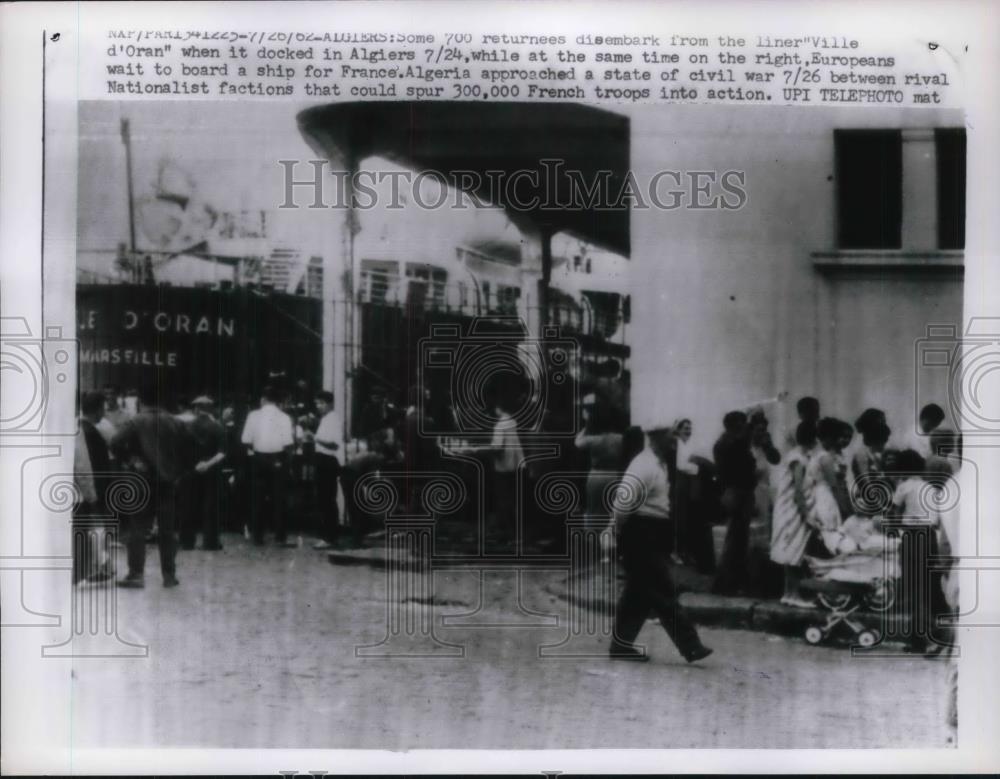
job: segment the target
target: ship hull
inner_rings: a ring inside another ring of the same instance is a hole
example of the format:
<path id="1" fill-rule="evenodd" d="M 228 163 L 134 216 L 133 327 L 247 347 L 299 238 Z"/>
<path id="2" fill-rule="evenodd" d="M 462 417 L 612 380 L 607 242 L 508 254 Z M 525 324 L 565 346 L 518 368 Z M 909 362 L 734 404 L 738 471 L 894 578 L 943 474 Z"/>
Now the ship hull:
<path id="1" fill-rule="evenodd" d="M 219 290 L 162 286 L 79 284 L 77 288 L 77 329 L 81 390 L 98 389 L 110 383 L 124 390 L 157 382 L 169 403 L 202 394 L 239 402 L 253 399 L 273 373 L 283 373 L 289 382 L 304 380 L 316 388 L 322 380 L 322 306 L 319 300 L 276 293 L 260 293 L 246 289 Z"/>

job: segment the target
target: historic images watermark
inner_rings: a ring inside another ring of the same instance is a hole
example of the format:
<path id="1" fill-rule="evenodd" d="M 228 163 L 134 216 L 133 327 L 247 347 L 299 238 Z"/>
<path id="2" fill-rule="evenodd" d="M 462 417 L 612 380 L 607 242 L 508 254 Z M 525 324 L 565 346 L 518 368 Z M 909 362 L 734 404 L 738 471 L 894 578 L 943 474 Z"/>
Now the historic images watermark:
<path id="1" fill-rule="evenodd" d="M 0 370 L 5 391 L 0 426 L 3 445 L 34 452 L 20 467 L 20 495 L 34 497 L 29 503 L 22 499 L 22 516 L 10 521 L 10 546 L 0 566 L 12 607 L 4 610 L 3 627 L 68 627 L 63 641 L 39 647 L 43 658 L 146 658 L 150 647 L 121 636 L 117 592 L 113 584 L 73 582 L 68 614 L 44 614 L 31 610 L 25 599 L 25 574 L 42 571 L 57 575 L 62 582 L 76 577 L 77 571 L 94 571 L 107 555 L 109 579 L 115 578 L 114 551 L 119 542 L 121 521 L 147 506 L 151 489 L 146 476 L 126 470 L 94 471 L 89 478 L 102 480 L 105 486 L 104 507 L 99 511 L 82 511 L 89 504 L 75 472 L 61 472 L 56 464 L 61 453 L 71 448 L 80 425 L 66 394 L 77 381 L 80 349 L 78 339 L 66 337 L 61 327 L 46 327 L 43 333 L 35 333 L 25 317 L 0 317 Z M 65 520 L 72 534 L 70 555 L 46 554 L 32 540 L 26 520 L 28 508 Z"/>
<path id="2" fill-rule="evenodd" d="M 750 200 L 744 170 L 662 170 L 641 177 L 630 171 L 623 175 L 607 170 L 588 172 L 567 168 L 561 159 L 541 159 L 538 168 L 475 170 L 341 170 L 326 160 L 282 160 L 277 161 L 283 170 L 279 209 L 404 209 L 409 203 L 426 210 L 483 208 L 500 202 L 515 212 L 555 211 L 560 210 L 603 211 L 624 209 L 691 210 L 740 210 Z"/>
<path id="3" fill-rule="evenodd" d="M 67 338 L 59 327 L 48 327 L 43 335 L 35 334 L 24 317 L 3 317 L 0 321 L 0 365 L 6 387 L 4 408 L 0 420 L 0 433 L 9 436 L 73 435 L 76 431 L 75 417 L 64 420 L 50 412 L 50 397 L 63 386 L 71 386 L 76 376 L 79 347 L 76 338 Z"/>

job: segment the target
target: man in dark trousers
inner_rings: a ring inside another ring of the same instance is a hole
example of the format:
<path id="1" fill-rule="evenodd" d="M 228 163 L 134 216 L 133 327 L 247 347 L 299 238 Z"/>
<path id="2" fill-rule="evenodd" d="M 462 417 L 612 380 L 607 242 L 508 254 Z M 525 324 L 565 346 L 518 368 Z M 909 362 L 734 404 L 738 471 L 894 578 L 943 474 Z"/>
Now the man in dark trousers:
<path id="1" fill-rule="evenodd" d="M 118 582 L 121 587 L 140 588 L 144 586 L 145 547 L 147 534 L 151 528 L 155 517 L 159 528 L 157 539 L 164 588 L 178 586 L 175 564 L 177 548 L 177 484 L 193 467 L 194 441 L 182 421 L 158 407 L 159 395 L 157 384 L 151 382 L 140 392 L 140 413 L 125 422 L 112 439 L 111 448 L 121 466 L 142 476 L 149 490 L 148 499 L 127 517 L 128 528 L 126 542 L 129 574 Z"/>
<path id="2" fill-rule="evenodd" d="M 73 582 L 100 582 L 111 578 L 103 521 L 109 519 L 105 500 L 107 483 L 112 471 L 107 442 L 98 427 L 104 415 L 105 397 L 97 392 L 86 392 L 81 399 L 79 427 L 76 443 L 74 473 L 80 499 L 74 507 Z"/>
<path id="3" fill-rule="evenodd" d="M 633 459 L 623 478 L 623 483 L 615 502 L 615 517 L 625 575 L 625 586 L 618 605 L 610 654 L 611 659 L 644 661 L 649 659 L 644 649 L 634 646 L 634 642 L 650 613 L 654 613 L 686 661 L 695 662 L 711 654 L 712 650 L 702 644 L 695 627 L 677 601 L 670 570 L 670 555 L 674 531 L 671 515 L 668 465 L 671 432 L 669 427 L 658 427 L 647 432 L 648 446 Z"/>
<path id="4" fill-rule="evenodd" d="M 196 462 L 191 482 L 192 492 L 192 514 L 182 525 L 181 543 L 183 548 L 193 549 L 199 527 L 203 533 L 202 548 L 207 551 L 217 551 L 222 549 L 220 534 L 222 502 L 222 464 L 226 457 L 226 443 L 225 430 L 212 414 L 213 400 L 204 395 L 192 400 L 191 407 L 194 417 L 187 423 L 194 440 Z"/>
<path id="5" fill-rule="evenodd" d="M 713 590 L 717 594 L 735 594 L 748 585 L 749 574 L 748 567 L 749 529 L 754 507 L 754 491 L 756 484 L 756 462 L 751 449 L 751 438 L 747 415 L 740 411 L 730 411 L 723 419 L 724 431 L 714 446 L 713 452 L 719 483 L 722 491 L 721 505 L 727 528 L 723 550 Z"/>
<path id="6" fill-rule="evenodd" d="M 271 386 L 263 388 L 260 408 L 250 412 L 245 422 L 241 440 L 247 451 L 250 461 L 252 499 L 251 508 L 251 531 L 254 545 L 260 546 L 264 544 L 264 519 L 269 516 L 275 537 L 275 543 L 279 546 L 295 546 L 288 541 L 285 520 L 285 510 L 287 475 L 291 453 L 295 443 L 292 419 L 277 406 L 279 395 Z"/>

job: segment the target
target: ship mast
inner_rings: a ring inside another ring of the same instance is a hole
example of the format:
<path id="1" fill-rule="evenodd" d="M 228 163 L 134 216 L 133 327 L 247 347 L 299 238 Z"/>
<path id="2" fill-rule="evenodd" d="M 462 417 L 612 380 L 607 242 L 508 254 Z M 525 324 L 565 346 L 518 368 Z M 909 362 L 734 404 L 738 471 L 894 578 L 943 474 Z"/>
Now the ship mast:
<path id="1" fill-rule="evenodd" d="M 128 203 L 129 235 L 130 241 L 129 248 L 134 274 L 135 270 L 136 247 L 132 169 L 132 162 L 130 132 L 130 126 L 128 118 L 121 118 L 121 137 L 125 148 L 126 160 L 127 198 Z"/>

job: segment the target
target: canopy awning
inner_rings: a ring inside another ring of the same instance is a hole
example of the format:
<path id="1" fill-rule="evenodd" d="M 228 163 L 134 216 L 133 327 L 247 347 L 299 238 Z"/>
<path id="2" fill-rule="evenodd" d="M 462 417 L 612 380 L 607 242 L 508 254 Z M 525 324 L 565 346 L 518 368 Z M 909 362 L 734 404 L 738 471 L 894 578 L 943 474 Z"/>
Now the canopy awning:
<path id="1" fill-rule="evenodd" d="M 461 172 L 479 173 L 483 186 L 472 187 L 474 195 L 504 208 L 510 219 L 520 226 L 529 223 L 551 235 L 565 230 L 597 245 L 628 257 L 630 249 L 628 197 L 621 197 L 627 179 L 630 159 L 630 127 L 628 118 L 612 112 L 578 104 L 406 101 L 390 102 L 347 102 L 307 109 L 298 115 L 299 129 L 320 148 L 359 161 L 376 154 L 411 169 L 436 171 L 464 190 Z M 600 208 L 588 207 L 586 198 L 568 206 L 567 195 L 573 182 L 586 191 L 598 184 L 610 195 Z M 507 186 L 490 186 L 490 171 L 495 183 L 499 171 Z M 531 176 L 512 177 L 519 171 L 530 171 Z M 556 193 L 545 203 L 544 192 Z"/>

